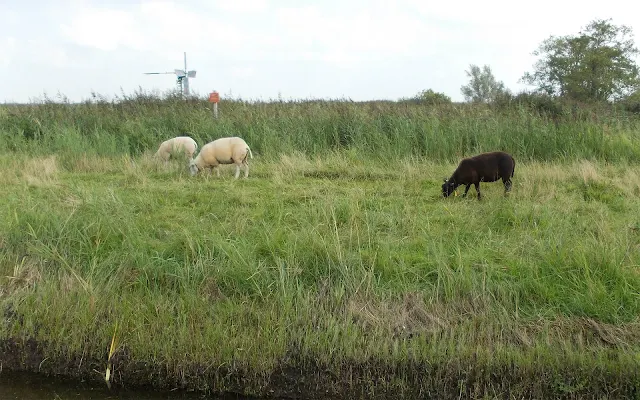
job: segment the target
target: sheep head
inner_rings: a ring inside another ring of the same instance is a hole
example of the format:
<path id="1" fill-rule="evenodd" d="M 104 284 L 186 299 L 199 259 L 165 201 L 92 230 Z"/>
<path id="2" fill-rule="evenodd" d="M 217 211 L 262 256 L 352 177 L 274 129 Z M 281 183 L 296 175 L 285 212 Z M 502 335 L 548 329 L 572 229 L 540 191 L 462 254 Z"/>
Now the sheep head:
<path id="1" fill-rule="evenodd" d="M 195 161 L 195 160 L 191 159 L 189 163 L 189 168 L 191 176 L 195 176 L 198 173 L 199 169 Z"/>
<path id="2" fill-rule="evenodd" d="M 454 182 L 449 180 L 450 179 L 444 179 L 444 183 L 442 185 L 442 194 L 445 198 L 451 195 L 455 190 L 456 186 Z"/>

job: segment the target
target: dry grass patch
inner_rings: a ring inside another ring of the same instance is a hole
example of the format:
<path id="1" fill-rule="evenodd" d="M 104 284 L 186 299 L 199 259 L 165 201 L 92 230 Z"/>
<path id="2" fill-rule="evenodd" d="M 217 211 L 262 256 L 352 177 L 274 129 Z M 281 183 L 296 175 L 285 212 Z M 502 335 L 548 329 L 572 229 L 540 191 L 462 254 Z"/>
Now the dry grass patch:
<path id="1" fill-rule="evenodd" d="M 7 296 L 26 290 L 32 289 L 42 280 L 42 276 L 39 267 L 35 261 L 30 258 L 25 256 L 20 259 L 13 262 L 13 267 L 11 270 L 11 274 L 3 277 L 3 281 L 0 285 L 0 297 Z"/>
<path id="2" fill-rule="evenodd" d="M 285 182 L 298 175 L 303 171 L 311 169 L 312 165 L 308 158 L 303 154 L 295 151 L 294 153 L 281 155 L 278 162 L 272 164 L 272 168 L 270 170 L 272 174 L 272 178 L 274 182 L 279 183 Z"/>
<path id="3" fill-rule="evenodd" d="M 80 157 L 76 159 L 71 168 L 75 172 L 95 173 L 94 172 L 100 173 L 111 172 L 115 171 L 114 161 L 110 158 L 97 156 L 89 156 L 85 154 Z"/>
<path id="4" fill-rule="evenodd" d="M 366 330 L 380 330 L 390 332 L 395 336 L 412 336 L 416 334 L 438 332 L 451 326 L 449 316 L 445 315 L 443 309 L 427 307 L 423 295 L 419 293 L 407 293 L 400 299 L 387 301 L 371 300 L 360 298 L 354 298 L 349 300 L 346 307 L 347 314 L 354 322 Z"/>
<path id="5" fill-rule="evenodd" d="M 596 166 L 591 162 L 587 160 L 583 160 L 578 164 L 576 169 L 579 177 L 581 177 L 584 183 L 588 184 L 592 182 L 597 182 L 601 181 L 601 177 Z"/>
<path id="6" fill-rule="evenodd" d="M 59 170 L 58 163 L 55 155 L 44 157 L 38 157 L 26 160 L 22 168 L 22 176 L 23 178 L 29 186 L 41 187 L 54 186 L 59 183 L 59 176 L 58 178 Z"/>

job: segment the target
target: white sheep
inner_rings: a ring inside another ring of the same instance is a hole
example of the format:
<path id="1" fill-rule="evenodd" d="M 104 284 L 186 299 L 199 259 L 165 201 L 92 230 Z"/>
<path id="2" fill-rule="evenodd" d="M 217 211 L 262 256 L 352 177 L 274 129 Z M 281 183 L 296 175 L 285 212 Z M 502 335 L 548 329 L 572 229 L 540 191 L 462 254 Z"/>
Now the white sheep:
<path id="1" fill-rule="evenodd" d="M 173 153 L 180 151 L 184 151 L 184 153 L 190 160 L 193 159 L 193 156 L 197 150 L 198 146 L 194 139 L 190 137 L 186 136 L 179 136 L 167 140 L 161 143 L 155 155 L 156 156 L 167 162 Z"/>
<path id="2" fill-rule="evenodd" d="M 189 165 L 191 176 L 195 175 L 204 168 L 215 169 L 218 177 L 221 175 L 218 166 L 221 164 L 236 164 L 235 179 L 239 177 L 241 164 L 245 166 L 245 178 L 248 178 L 249 168 L 247 158 L 247 154 L 253 159 L 251 150 L 245 141 L 239 137 L 227 137 L 217 139 L 204 145 L 196 158 L 191 160 Z"/>

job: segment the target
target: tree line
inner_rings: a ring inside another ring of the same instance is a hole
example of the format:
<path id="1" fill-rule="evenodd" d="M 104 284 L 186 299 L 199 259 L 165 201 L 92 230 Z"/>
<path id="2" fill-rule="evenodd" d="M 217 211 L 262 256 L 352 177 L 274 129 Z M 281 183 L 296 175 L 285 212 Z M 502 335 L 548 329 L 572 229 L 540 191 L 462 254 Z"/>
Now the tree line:
<path id="1" fill-rule="evenodd" d="M 514 94 L 500 81 L 496 79 L 489 65 L 480 66 L 472 64 L 466 72 L 469 82 L 461 87 L 461 91 L 466 101 L 472 103 L 505 104 L 520 100 L 534 101 L 538 103 L 565 101 L 582 104 L 607 103 L 621 103 L 629 111 L 640 112 L 640 72 L 635 59 L 638 54 L 633 38 L 633 31 L 629 26 L 613 24 L 611 19 L 598 19 L 592 21 L 575 35 L 559 36 L 551 36 L 543 41 L 533 53 L 538 59 L 533 66 L 533 70 L 524 73 L 519 82 L 531 85 L 534 89 Z M 433 104 L 451 103 L 451 99 L 446 95 L 429 89 L 419 93 L 413 100 Z"/>

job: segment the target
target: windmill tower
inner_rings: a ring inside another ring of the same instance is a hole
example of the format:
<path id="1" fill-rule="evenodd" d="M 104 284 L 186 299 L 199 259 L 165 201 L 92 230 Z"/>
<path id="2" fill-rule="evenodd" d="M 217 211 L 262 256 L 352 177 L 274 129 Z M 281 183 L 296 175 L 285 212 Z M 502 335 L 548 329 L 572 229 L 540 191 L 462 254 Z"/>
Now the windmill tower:
<path id="1" fill-rule="evenodd" d="M 189 78 L 196 78 L 196 71 L 194 70 L 188 71 L 187 68 L 186 56 L 186 52 L 184 52 L 184 70 L 176 69 L 171 72 L 149 72 L 143 73 L 148 75 L 159 74 L 175 74 L 177 77 L 177 82 L 178 88 L 185 98 L 190 94 L 189 87 Z"/>

